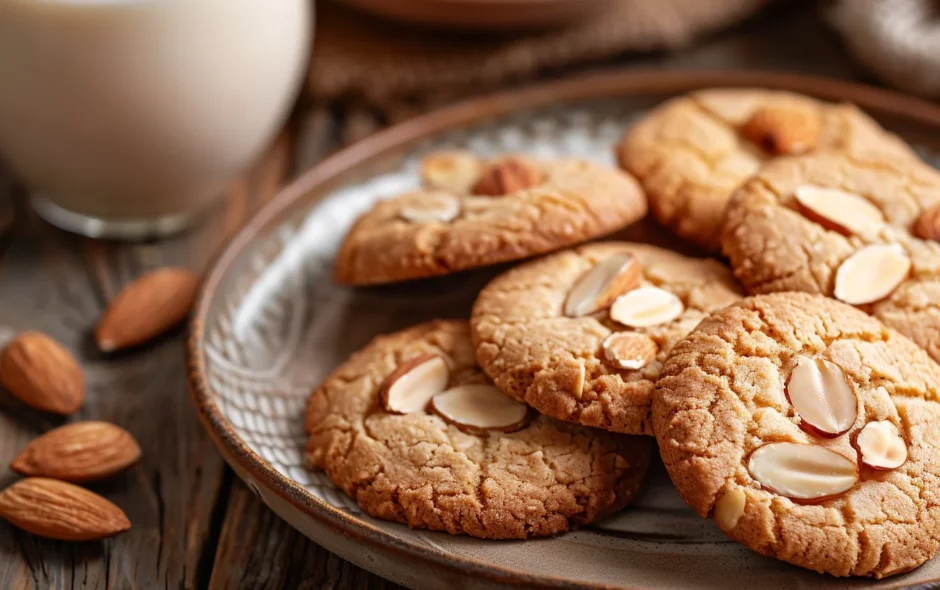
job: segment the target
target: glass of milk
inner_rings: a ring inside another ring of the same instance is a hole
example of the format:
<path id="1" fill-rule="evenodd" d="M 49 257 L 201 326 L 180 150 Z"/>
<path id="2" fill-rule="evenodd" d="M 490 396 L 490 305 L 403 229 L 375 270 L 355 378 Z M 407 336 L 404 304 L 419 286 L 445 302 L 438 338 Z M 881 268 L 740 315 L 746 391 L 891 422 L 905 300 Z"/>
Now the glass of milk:
<path id="1" fill-rule="evenodd" d="M 313 23 L 312 0 L 0 0 L 0 161 L 28 186 L 35 208 L 42 217 L 60 227 L 89 236 L 128 239 L 151 237 L 182 229 L 224 192 L 231 181 L 258 157 L 284 123 L 299 90 L 309 57 Z"/>

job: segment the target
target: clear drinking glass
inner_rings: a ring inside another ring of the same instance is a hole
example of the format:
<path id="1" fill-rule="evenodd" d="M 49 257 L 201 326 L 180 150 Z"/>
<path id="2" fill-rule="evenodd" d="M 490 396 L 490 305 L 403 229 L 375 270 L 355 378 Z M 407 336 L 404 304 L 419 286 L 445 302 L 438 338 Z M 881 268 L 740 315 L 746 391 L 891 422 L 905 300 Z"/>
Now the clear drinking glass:
<path id="1" fill-rule="evenodd" d="M 257 158 L 284 123 L 306 72 L 313 27 L 312 0 L 0 0 L 0 160 L 26 184 L 37 212 L 54 225 L 89 236 L 134 239 L 170 233 L 186 226 L 226 189 L 235 176 Z"/>

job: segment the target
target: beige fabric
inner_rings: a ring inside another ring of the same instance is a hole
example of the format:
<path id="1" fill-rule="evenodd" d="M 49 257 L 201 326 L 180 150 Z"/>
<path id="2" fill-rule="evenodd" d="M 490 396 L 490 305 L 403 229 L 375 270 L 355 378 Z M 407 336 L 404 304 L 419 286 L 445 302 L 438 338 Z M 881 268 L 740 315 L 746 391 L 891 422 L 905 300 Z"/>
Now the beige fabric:
<path id="1" fill-rule="evenodd" d="M 319 3 L 317 34 L 307 91 L 316 99 L 327 100 L 343 96 L 361 96 L 370 102 L 379 104 L 397 98 L 417 96 L 423 101 L 431 94 L 491 86 L 512 79 L 534 74 L 540 70 L 610 57 L 621 53 L 680 47 L 703 33 L 725 27 L 753 14 L 771 0 L 617 0 L 610 9 L 568 28 L 524 35 L 520 37 L 473 35 L 420 29 L 379 21 L 327 2 Z"/>

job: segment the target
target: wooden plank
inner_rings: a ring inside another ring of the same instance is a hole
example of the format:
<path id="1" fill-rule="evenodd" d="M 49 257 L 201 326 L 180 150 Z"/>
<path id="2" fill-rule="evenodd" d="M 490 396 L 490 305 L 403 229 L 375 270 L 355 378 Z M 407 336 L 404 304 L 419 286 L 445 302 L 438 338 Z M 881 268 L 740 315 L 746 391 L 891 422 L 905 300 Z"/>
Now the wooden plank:
<path id="1" fill-rule="evenodd" d="M 222 529 L 214 568 L 209 587 L 215 590 L 223 590 L 240 588 L 267 589 L 291 588 L 296 589 L 346 588 L 384 590 L 397 589 L 401 587 L 362 570 L 332 554 L 305 537 L 272 512 L 240 481 L 236 481 L 231 488 L 225 522 Z"/>

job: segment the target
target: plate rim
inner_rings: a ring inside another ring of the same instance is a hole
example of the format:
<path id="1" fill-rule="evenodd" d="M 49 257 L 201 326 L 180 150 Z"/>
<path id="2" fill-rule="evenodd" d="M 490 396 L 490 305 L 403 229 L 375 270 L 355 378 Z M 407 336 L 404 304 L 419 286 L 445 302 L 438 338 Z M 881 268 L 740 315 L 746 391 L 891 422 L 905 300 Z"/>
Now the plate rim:
<path id="1" fill-rule="evenodd" d="M 839 79 L 790 73 L 748 70 L 634 70 L 612 69 L 528 85 L 459 102 L 387 128 L 347 146 L 300 174 L 247 221 L 229 242 L 221 246 L 211 260 L 202 281 L 188 326 L 186 358 L 190 396 L 200 421 L 216 448 L 241 479 L 240 470 L 248 473 L 268 490 L 319 523 L 380 550 L 390 549 L 401 555 L 437 566 L 453 574 L 479 576 L 500 584 L 560 588 L 607 589 L 613 586 L 543 575 L 532 575 L 400 539 L 309 494 L 302 486 L 282 474 L 246 445 L 212 399 L 206 375 L 205 324 L 211 302 L 233 264 L 264 230 L 299 205 L 311 206 L 324 198 L 339 177 L 383 157 L 449 131 L 469 127 L 493 118 L 561 104 L 652 95 L 674 96 L 705 87 L 751 87 L 794 91 L 827 100 L 850 101 L 866 111 L 893 116 L 940 129 L 940 105 L 895 91 Z"/>

